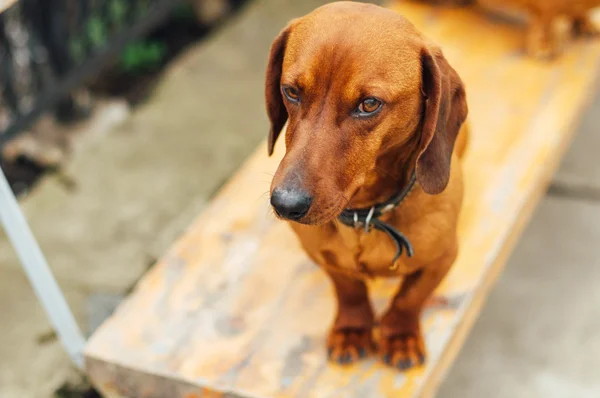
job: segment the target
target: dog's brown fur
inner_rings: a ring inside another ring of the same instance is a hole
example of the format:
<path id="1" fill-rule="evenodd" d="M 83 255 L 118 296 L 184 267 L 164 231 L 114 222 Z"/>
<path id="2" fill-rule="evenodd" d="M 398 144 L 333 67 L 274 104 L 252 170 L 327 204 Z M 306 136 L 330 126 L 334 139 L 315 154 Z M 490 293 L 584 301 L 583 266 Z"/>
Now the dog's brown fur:
<path id="1" fill-rule="evenodd" d="M 365 282 L 368 277 L 405 276 L 380 323 L 379 355 L 388 363 L 403 369 L 423 362 L 426 352 L 418 321 L 424 303 L 446 274 L 458 254 L 457 223 L 463 195 L 463 185 L 459 157 L 466 145 L 466 131 L 460 128 L 467 116 L 466 95 L 460 78 L 444 57 L 439 47 L 425 39 L 410 22 L 395 12 L 371 5 L 349 2 L 340 2 L 326 5 L 290 23 L 273 42 L 267 69 L 266 90 L 267 108 L 272 127 L 269 139 L 269 152 L 287 120 L 286 153 L 273 179 L 271 190 L 291 184 L 301 186 L 314 197 L 312 207 L 302 219 L 291 224 L 308 255 L 327 272 L 333 282 L 338 302 L 337 314 L 327 342 L 330 358 L 341 363 L 349 363 L 373 350 L 372 333 L 374 317 Z M 415 169 L 418 182 L 403 204 L 381 219 L 392 224 L 409 238 L 415 249 L 414 258 L 400 257 L 396 271 L 389 270 L 396 248 L 388 236 L 378 231 L 367 233 L 340 224 L 335 219 L 344 208 L 365 208 L 385 201 L 404 187 Z M 351 112 L 368 96 L 379 97 L 384 103 L 379 114 L 366 120 L 353 117 Z M 299 89 L 301 100 L 298 104 L 285 100 L 280 89 L 283 84 Z"/>
<path id="2" fill-rule="evenodd" d="M 464 5 L 468 3 L 477 3 L 497 10 L 508 9 L 520 10 L 528 13 L 530 18 L 526 44 L 527 50 L 530 56 L 540 59 L 553 59 L 563 51 L 563 45 L 569 38 L 564 36 L 564 32 L 557 28 L 557 19 L 561 17 L 566 18 L 574 37 L 596 37 L 600 34 L 600 30 L 590 19 L 588 14 L 594 8 L 600 6 L 600 0 L 441 0 L 444 3 L 449 4 Z M 429 0 L 434 3 L 439 3 L 440 0 Z"/>

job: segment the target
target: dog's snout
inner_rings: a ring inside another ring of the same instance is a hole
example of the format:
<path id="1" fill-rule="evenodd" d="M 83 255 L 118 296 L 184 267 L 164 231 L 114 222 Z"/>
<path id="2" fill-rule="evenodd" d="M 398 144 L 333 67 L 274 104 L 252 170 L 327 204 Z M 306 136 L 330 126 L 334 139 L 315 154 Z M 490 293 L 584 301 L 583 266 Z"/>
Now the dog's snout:
<path id="1" fill-rule="evenodd" d="M 307 214 L 311 206 L 313 198 L 304 191 L 296 189 L 286 190 L 288 189 L 275 189 L 271 196 L 271 204 L 280 217 L 294 221 L 299 220 Z"/>

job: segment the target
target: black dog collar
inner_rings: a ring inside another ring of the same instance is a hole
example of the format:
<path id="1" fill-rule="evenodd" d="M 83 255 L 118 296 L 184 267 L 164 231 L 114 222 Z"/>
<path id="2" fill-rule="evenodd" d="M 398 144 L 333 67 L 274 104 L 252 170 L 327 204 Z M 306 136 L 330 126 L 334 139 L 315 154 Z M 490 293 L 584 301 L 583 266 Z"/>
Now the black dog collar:
<path id="1" fill-rule="evenodd" d="M 337 218 L 345 225 L 356 228 L 364 228 L 367 233 L 373 228 L 386 233 L 395 243 L 397 251 L 390 267 L 393 271 L 397 267 L 395 264 L 397 260 L 405 249 L 408 257 L 412 257 L 414 253 L 413 247 L 407 238 L 399 231 L 389 224 L 379 220 L 380 216 L 394 209 L 400 205 L 413 188 L 416 182 L 416 176 L 414 172 L 410 178 L 408 185 L 404 189 L 384 203 L 374 205 L 373 207 L 366 209 L 345 209 Z"/>

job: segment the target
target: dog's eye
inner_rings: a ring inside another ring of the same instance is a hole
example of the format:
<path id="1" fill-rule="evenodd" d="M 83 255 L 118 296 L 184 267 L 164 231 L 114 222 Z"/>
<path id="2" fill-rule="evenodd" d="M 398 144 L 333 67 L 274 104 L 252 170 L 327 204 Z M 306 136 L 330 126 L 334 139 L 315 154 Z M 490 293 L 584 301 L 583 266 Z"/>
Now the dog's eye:
<path id="1" fill-rule="evenodd" d="M 295 103 L 299 102 L 300 96 L 299 98 L 299 93 L 297 89 L 293 87 L 289 86 L 285 86 L 281 88 L 286 98 L 290 101 Z"/>
<path id="2" fill-rule="evenodd" d="M 381 101 L 375 98 L 369 97 L 362 101 L 358 108 L 359 114 L 362 115 L 369 115 L 374 113 L 380 109 L 382 105 Z"/>

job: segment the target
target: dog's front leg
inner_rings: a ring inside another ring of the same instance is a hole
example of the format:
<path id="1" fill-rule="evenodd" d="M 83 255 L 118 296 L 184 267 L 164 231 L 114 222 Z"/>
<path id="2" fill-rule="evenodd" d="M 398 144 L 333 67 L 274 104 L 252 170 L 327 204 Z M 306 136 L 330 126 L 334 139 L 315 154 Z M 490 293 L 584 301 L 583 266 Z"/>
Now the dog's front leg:
<path id="1" fill-rule="evenodd" d="M 403 370 L 425 363 L 426 352 L 424 340 L 420 328 L 420 315 L 429 297 L 447 273 L 456 257 L 456 249 L 452 251 L 433 263 L 429 264 L 418 271 L 405 277 L 401 284 L 388 309 L 381 319 L 380 328 L 381 333 L 379 347 L 381 359 L 387 364 Z"/>
<path id="2" fill-rule="evenodd" d="M 532 13 L 528 34 L 527 32 L 527 50 L 529 55 L 540 60 L 549 60 L 555 58 L 561 51 L 562 41 L 560 38 L 555 26 L 556 22 L 554 16 L 538 13 Z"/>
<path id="3" fill-rule="evenodd" d="M 369 300 L 367 286 L 362 280 L 351 278 L 344 275 L 328 272 L 334 287 L 337 299 L 337 314 L 333 325 L 328 336 L 327 345 L 329 358 L 341 364 L 349 364 L 368 355 L 373 350 L 372 331 L 374 320 L 373 310 Z"/>

